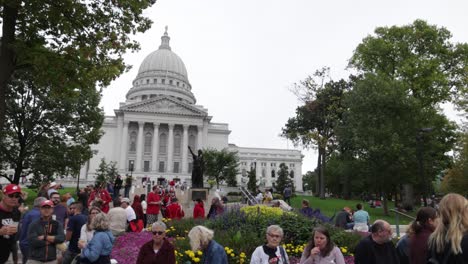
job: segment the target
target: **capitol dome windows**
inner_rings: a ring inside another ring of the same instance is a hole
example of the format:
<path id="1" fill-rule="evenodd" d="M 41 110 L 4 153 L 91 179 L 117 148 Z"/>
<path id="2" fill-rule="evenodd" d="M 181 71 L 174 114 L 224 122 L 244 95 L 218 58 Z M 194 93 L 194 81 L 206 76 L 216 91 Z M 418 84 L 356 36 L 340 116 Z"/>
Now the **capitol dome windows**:
<path id="1" fill-rule="evenodd" d="M 165 79 L 162 79 L 161 82 L 163 84 L 165 84 Z"/>
<path id="2" fill-rule="evenodd" d="M 169 85 L 173 85 L 173 80 L 169 80 Z"/>
<path id="3" fill-rule="evenodd" d="M 142 98 L 142 100 L 146 100 L 148 98 L 147 95 L 143 95 Z"/>

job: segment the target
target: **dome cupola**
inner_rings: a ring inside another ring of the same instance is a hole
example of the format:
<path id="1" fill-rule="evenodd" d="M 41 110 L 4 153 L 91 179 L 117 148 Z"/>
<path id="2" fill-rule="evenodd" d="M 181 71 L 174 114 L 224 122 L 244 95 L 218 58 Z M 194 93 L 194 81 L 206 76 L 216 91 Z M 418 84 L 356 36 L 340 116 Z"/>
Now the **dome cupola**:
<path id="1" fill-rule="evenodd" d="M 146 56 L 139 68 L 138 74 L 133 82 L 133 86 L 126 95 L 127 101 L 140 101 L 152 98 L 161 95 L 171 96 L 180 100 L 191 104 L 195 104 L 196 100 L 191 90 L 191 86 L 189 82 L 186 68 L 180 57 L 172 51 L 169 44 L 170 38 L 168 34 L 166 25 L 164 34 L 161 38 L 161 44 L 158 49 Z"/>

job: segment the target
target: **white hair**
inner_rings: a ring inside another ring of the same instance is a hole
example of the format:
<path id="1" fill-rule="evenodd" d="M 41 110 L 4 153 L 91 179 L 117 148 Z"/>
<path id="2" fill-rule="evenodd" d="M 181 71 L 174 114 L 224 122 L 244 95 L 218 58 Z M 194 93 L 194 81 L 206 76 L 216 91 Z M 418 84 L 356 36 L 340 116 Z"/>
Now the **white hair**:
<path id="1" fill-rule="evenodd" d="M 214 234 L 214 231 L 200 225 L 193 227 L 188 234 L 188 236 L 190 240 L 190 244 L 193 251 L 195 251 L 206 247 L 213 238 Z"/>
<path id="2" fill-rule="evenodd" d="M 162 227 L 164 231 L 168 228 L 167 227 L 166 224 L 160 221 L 158 221 L 152 224 L 152 229 L 153 231 L 156 227 L 160 226 L 158 227 Z"/>

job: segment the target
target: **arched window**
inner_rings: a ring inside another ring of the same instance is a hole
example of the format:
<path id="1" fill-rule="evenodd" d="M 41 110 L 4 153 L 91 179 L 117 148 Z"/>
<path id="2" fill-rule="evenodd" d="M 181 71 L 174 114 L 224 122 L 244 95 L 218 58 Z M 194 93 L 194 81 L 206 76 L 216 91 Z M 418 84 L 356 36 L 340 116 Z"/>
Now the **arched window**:
<path id="1" fill-rule="evenodd" d="M 189 135 L 188 143 L 188 147 L 189 145 L 193 151 L 197 151 L 195 149 L 196 143 L 196 139 L 195 135 Z M 191 153 L 187 153 L 189 154 Z M 192 155 L 188 155 L 190 156 Z"/>
<path id="2" fill-rule="evenodd" d="M 275 170 L 272 170 L 271 173 L 271 177 L 273 178 L 277 177 L 276 176 Z"/>
<path id="3" fill-rule="evenodd" d="M 161 133 L 159 137 L 159 154 L 166 154 L 167 152 L 167 135 L 165 133 Z"/>
<path id="4" fill-rule="evenodd" d="M 129 151 L 131 152 L 135 152 L 136 150 L 137 133 L 134 131 L 130 133 L 129 147 Z"/>
<path id="5" fill-rule="evenodd" d="M 144 145 L 144 153 L 146 153 L 150 154 L 152 149 L 152 134 L 148 132 L 145 134 Z"/>
<path id="6" fill-rule="evenodd" d="M 182 139 L 180 134 L 178 133 L 177 132 L 174 136 L 174 155 L 179 156 L 181 155 L 181 139 Z"/>
<path id="7" fill-rule="evenodd" d="M 266 170 L 264 169 L 262 169 L 261 174 L 262 177 L 266 177 Z"/>

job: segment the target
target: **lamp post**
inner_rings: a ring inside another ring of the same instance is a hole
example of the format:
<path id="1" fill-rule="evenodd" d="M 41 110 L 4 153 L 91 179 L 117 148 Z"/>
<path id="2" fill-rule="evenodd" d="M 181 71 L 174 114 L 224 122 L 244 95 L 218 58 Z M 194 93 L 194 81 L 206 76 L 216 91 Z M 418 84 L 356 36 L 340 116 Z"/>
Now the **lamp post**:
<path id="1" fill-rule="evenodd" d="M 130 173 L 130 177 L 132 177 L 132 175 L 134 168 L 134 161 L 132 160 L 130 160 L 130 162 L 129 166 L 130 164 L 129 169 Z"/>
<path id="2" fill-rule="evenodd" d="M 428 186 L 426 176 L 424 170 L 424 154 L 423 156 L 424 150 L 424 133 L 432 132 L 433 128 L 421 128 L 418 132 L 416 139 L 417 139 L 417 150 L 418 168 L 420 179 L 422 182 L 422 191 L 423 203 L 426 208 L 427 206 L 427 200 Z"/>

